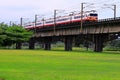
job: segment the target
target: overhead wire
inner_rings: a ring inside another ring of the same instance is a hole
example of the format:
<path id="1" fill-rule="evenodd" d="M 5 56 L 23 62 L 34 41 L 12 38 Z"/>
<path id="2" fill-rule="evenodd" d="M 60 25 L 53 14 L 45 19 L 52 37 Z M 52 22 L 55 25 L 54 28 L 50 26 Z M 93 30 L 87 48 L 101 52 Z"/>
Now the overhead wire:
<path id="1" fill-rule="evenodd" d="M 89 10 L 93 9 L 91 10 L 96 10 L 98 12 L 104 12 L 102 11 L 106 9 L 107 8 L 103 8 L 103 4 L 107 3 L 108 4 L 116 4 L 119 9 L 120 5 L 120 2 L 116 0 L 112 1 L 114 0 L 98 0 L 100 1 L 96 0 L 92 0 L 92 2 L 95 2 L 93 4 L 95 5 L 87 7 L 83 10 L 87 10 L 85 11 Z M 62 12 L 61 12 L 56 15 L 60 16 L 58 15 L 63 15 L 70 14 L 72 12 L 80 12 L 81 6 L 80 7 L 81 3 L 77 3 L 79 4 L 70 5 L 72 6 L 61 8 L 66 11 Z M 45 15 L 44 18 L 49 18 L 53 17 L 53 10 L 52 12 L 48 12 L 47 14 L 47 12 L 43 15 Z M 87 3 L 89 3 L 88 1 Z"/>

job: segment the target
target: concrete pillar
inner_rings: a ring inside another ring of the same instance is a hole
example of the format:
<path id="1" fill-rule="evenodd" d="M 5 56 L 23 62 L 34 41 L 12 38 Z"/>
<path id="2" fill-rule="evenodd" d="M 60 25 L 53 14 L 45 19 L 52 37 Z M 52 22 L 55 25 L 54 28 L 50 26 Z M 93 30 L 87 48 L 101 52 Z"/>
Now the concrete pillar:
<path id="1" fill-rule="evenodd" d="M 47 50 L 51 50 L 51 43 L 45 43 L 45 45 L 44 49 Z"/>
<path id="2" fill-rule="evenodd" d="M 21 49 L 22 43 L 21 42 L 17 42 L 16 45 L 16 49 Z"/>
<path id="3" fill-rule="evenodd" d="M 35 49 L 35 39 L 34 38 L 30 38 L 29 43 L 29 49 Z"/>
<path id="4" fill-rule="evenodd" d="M 103 45 L 104 39 L 104 35 L 100 34 L 94 34 L 94 44 L 95 42 L 94 52 L 102 52 L 103 50 Z"/>
<path id="5" fill-rule="evenodd" d="M 51 37 L 46 37 L 44 40 L 44 49 L 47 50 L 51 50 Z"/>
<path id="6" fill-rule="evenodd" d="M 73 37 L 71 36 L 66 36 L 65 39 L 65 50 L 68 51 L 72 51 L 72 49 Z"/>

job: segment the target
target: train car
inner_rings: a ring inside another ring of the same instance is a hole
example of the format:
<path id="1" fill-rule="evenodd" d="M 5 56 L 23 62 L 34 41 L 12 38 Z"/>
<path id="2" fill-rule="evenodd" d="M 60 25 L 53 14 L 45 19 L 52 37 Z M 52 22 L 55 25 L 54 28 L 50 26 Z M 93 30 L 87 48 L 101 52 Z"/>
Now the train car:
<path id="1" fill-rule="evenodd" d="M 41 20 L 39 21 L 37 21 L 35 25 L 36 28 L 39 28 L 43 27 L 43 21 Z"/>
<path id="2" fill-rule="evenodd" d="M 44 23 L 44 26 L 49 26 L 47 27 L 53 26 L 54 22 L 54 18 L 48 18 L 50 19 L 46 19 Z"/>
<path id="3" fill-rule="evenodd" d="M 77 15 L 76 13 L 73 17 L 72 21 L 75 22 L 80 22 L 81 21 L 81 17 L 82 17 L 82 21 L 83 20 L 87 20 L 86 19 L 87 16 L 84 14 L 81 16 L 81 14 L 79 12 Z"/>
<path id="4" fill-rule="evenodd" d="M 56 24 L 62 24 L 60 25 L 65 24 L 72 22 L 74 23 L 75 22 L 80 22 L 81 20 L 81 18 L 84 22 L 87 21 L 97 21 L 98 19 L 98 14 L 93 12 L 91 13 L 92 12 L 88 13 L 84 13 L 81 17 L 81 14 L 79 13 L 72 15 L 68 15 L 64 16 L 56 17 L 55 21 L 54 18 L 51 18 L 44 20 L 44 22 L 41 20 L 36 22 L 36 25 L 35 22 L 28 23 L 25 27 L 26 29 L 37 28 L 42 28 L 43 26 L 46 27 L 50 27 L 54 26 L 54 24 L 58 25 Z"/>
<path id="5" fill-rule="evenodd" d="M 98 19 L 98 14 L 96 13 L 91 13 L 87 14 L 87 13 L 82 15 L 82 16 L 81 15 L 80 12 L 79 14 L 75 14 L 72 21 L 75 22 L 80 22 L 81 21 L 81 17 L 83 18 L 82 19 L 84 22 L 89 21 L 97 21 Z"/>
<path id="6" fill-rule="evenodd" d="M 63 16 L 56 18 L 56 24 L 66 24 L 70 22 L 70 16 Z"/>
<path id="7" fill-rule="evenodd" d="M 98 19 L 98 14 L 96 13 L 90 13 L 89 15 L 88 13 L 87 20 L 90 21 L 97 21 Z"/>
<path id="8" fill-rule="evenodd" d="M 24 27 L 27 29 L 31 29 L 34 28 L 34 22 L 30 22 L 26 24 L 25 25 Z"/>

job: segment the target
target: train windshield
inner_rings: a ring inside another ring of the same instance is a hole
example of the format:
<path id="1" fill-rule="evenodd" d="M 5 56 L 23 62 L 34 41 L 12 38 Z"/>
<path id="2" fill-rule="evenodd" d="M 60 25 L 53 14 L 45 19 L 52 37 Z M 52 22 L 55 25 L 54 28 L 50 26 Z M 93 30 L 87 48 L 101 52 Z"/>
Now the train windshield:
<path id="1" fill-rule="evenodd" d="M 98 14 L 95 14 L 91 13 L 90 16 L 98 16 Z"/>

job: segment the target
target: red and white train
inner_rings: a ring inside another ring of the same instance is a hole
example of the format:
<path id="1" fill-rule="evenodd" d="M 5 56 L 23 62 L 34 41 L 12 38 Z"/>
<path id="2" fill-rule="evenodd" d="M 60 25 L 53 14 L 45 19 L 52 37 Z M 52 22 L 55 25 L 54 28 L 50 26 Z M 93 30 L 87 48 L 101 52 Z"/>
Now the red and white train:
<path id="1" fill-rule="evenodd" d="M 36 23 L 34 22 L 27 23 L 27 24 L 23 26 L 27 29 L 41 28 L 44 27 L 50 27 L 54 26 L 55 23 L 56 25 L 59 24 L 68 24 L 78 22 L 82 21 L 81 20 L 81 14 L 79 13 L 76 14 L 64 16 L 60 16 L 55 18 L 55 21 L 54 18 L 51 18 L 44 20 L 37 21 Z M 82 17 L 82 19 L 84 22 L 87 21 L 97 21 L 98 19 L 98 14 L 94 12 L 89 12 L 91 13 L 84 13 Z"/>

